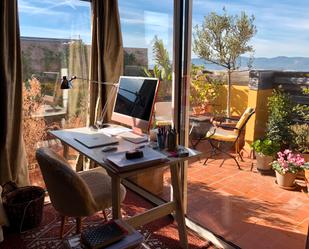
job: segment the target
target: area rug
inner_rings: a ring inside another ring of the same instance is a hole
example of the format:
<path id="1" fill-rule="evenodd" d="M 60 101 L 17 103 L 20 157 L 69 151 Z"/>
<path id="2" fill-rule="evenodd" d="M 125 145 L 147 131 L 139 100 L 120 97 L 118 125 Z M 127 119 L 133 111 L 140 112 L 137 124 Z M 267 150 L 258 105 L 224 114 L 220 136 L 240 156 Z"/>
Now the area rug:
<path id="1" fill-rule="evenodd" d="M 60 217 L 51 204 L 45 204 L 43 212 L 43 221 L 39 227 L 19 234 L 10 233 L 6 230 L 5 234 L 5 238 L 4 242 L 0 244 L 0 249 L 65 249 L 66 247 L 64 241 L 59 238 L 60 221 Z M 176 225 L 171 217 L 165 217 L 139 228 L 138 231 L 142 233 L 145 239 L 145 241 L 140 248 L 147 249 L 176 249 L 180 248 L 178 237 L 177 223 Z M 122 206 L 123 208 L 122 212 L 124 217 L 129 217 L 141 212 L 152 207 L 152 205 L 144 199 L 130 191 L 128 191 L 126 198 Z M 212 243 L 201 238 L 189 230 L 188 234 L 189 248 L 196 249 L 216 248 Z M 83 229 L 101 224 L 104 220 L 101 213 L 98 213 L 94 215 L 83 219 Z M 65 228 L 65 239 L 75 234 L 75 219 L 69 219 Z M 108 216 L 111 217 L 111 210 L 108 210 Z"/>

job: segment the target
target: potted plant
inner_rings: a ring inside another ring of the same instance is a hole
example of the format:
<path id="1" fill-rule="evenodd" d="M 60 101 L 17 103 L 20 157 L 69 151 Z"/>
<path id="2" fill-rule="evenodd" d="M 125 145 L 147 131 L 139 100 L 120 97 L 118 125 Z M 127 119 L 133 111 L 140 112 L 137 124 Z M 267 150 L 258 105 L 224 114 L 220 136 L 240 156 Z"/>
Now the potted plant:
<path id="1" fill-rule="evenodd" d="M 267 125 L 267 130 L 266 137 L 272 141 L 279 144 L 281 150 L 286 149 L 290 147 L 291 142 L 293 138 L 293 135 L 290 129 L 290 126 L 292 122 L 293 114 L 293 104 L 289 95 L 281 90 L 274 90 L 272 96 L 268 98 L 268 113 L 269 113 Z"/>
<path id="2" fill-rule="evenodd" d="M 309 162 L 309 104 L 299 103 L 293 107 L 294 119 L 295 123 L 291 126 L 291 130 L 293 134 L 293 138 L 292 145 L 294 150 L 300 153 L 304 158 L 306 162 Z M 305 179 L 307 183 L 308 189 L 308 193 L 309 191 L 309 169 L 305 168 L 304 167 L 304 172 L 300 172 L 297 177 Z M 302 91 L 303 96 L 305 96 L 309 97 L 309 87 L 306 87 L 302 89 Z"/>
<path id="3" fill-rule="evenodd" d="M 271 162 L 273 161 L 273 157 L 280 149 L 280 144 L 274 142 L 268 138 L 264 138 L 266 139 L 259 139 L 253 142 L 254 143 L 250 146 L 254 149 L 255 153 L 256 151 L 257 168 L 260 171 L 267 171 L 271 170 Z"/>
<path id="4" fill-rule="evenodd" d="M 199 114 L 208 113 L 212 112 L 212 108 L 218 97 L 220 93 L 219 89 L 223 86 L 223 82 L 220 76 L 214 76 L 208 75 L 210 74 L 205 71 L 203 66 L 198 66 L 192 65 L 191 77 L 190 96 L 190 104 L 192 107 L 193 113 L 198 115 Z"/>
<path id="5" fill-rule="evenodd" d="M 276 177 L 277 183 L 281 188 L 288 189 L 292 189 L 295 187 L 294 182 L 297 172 L 303 170 L 305 166 L 307 167 L 308 165 L 300 154 L 293 154 L 291 150 L 286 149 L 282 152 L 278 152 L 277 154 L 278 156 L 277 160 L 273 161 L 272 163 L 272 167 L 276 172 Z"/>

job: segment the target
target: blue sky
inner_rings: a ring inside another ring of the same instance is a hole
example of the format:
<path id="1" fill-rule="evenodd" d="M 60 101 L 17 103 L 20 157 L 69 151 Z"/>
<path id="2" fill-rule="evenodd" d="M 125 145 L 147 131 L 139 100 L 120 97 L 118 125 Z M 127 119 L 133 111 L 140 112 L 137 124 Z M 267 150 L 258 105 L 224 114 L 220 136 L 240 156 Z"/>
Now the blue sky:
<path id="1" fill-rule="evenodd" d="M 300 56 L 309 57 L 309 4 L 308 0 L 299 0 L 295 1 L 289 0 L 236 0 L 232 1 L 222 0 L 193 0 L 193 25 L 201 24 L 204 16 L 208 14 L 212 11 L 221 12 L 224 5 L 230 14 L 238 14 L 243 11 L 250 15 L 253 14 L 256 18 L 255 22 L 258 31 L 252 42 L 255 52 L 255 57 L 296 56 Z M 91 26 L 90 25 L 90 3 L 76 0 L 19 0 L 21 32 L 22 36 L 30 36 L 64 38 L 76 38 L 81 37 L 85 42 L 90 43 Z M 144 47 L 149 49 L 149 56 L 151 59 L 151 46 L 153 38 L 156 35 L 163 40 L 170 53 L 172 45 L 173 0 L 119 0 L 119 4 L 124 46 L 129 47 Z"/>

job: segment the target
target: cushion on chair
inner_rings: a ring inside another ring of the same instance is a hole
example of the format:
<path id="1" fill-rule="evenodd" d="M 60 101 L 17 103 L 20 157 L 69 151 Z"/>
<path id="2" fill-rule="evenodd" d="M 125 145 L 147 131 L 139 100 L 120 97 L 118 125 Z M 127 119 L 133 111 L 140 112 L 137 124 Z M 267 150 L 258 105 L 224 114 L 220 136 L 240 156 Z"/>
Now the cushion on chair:
<path id="1" fill-rule="evenodd" d="M 107 175 L 104 169 L 100 167 L 97 167 L 97 168 L 86 171 L 80 172 L 78 173 L 81 178 L 83 179 L 90 190 L 91 193 L 97 205 L 97 209 L 100 210 L 111 207 L 112 205 L 112 194 L 111 177 Z M 126 189 L 121 183 L 120 188 L 120 197 L 121 203 L 124 199 L 126 194 Z"/>
<path id="2" fill-rule="evenodd" d="M 165 126 L 172 125 L 173 124 L 172 120 L 156 120 L 156 126 Z"/>
<path id="3" fill-rule="evenodd" d="M 236 130 L 227 130 L 220 128 L 215 127 L 211 127 L 207 133 L 206 136 L 206 138 L 208 138 L 220 141 L 229 142 L 233 142 L 237 139 L 238 133 L 238 131 Z"/>
<path id="4" fill-rule="evenodd" d="M 242 127 L 248 119 L 250 116 L 250 114 L 255 110 L 251 107 L 248 107 L 243 114 L 237 123 L 235 127 L 238 129 L 241 129 Z"/>

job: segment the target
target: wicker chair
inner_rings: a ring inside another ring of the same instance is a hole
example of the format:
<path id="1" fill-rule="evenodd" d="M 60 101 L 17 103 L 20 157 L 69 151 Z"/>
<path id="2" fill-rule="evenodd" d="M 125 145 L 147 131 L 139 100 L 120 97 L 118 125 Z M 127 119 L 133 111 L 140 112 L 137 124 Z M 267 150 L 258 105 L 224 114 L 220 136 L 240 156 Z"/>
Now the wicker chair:
<path id="1" fill-rule="evenodd" d="M 209 142 L 212 148 L 212 154 L 218 151 L 228 156 L 233 159 L 236 163 L 239 169 L 241 169 L 236 157 L 229 153 L 228 151 L 221 148 L 221 143 L 230 143 L 232 147 L 235 147 L 236 153 L 240 158 L 243 162 L 243 159 L 240 153 L 239 144 L 239 139 L 241 134 L 250 118 L 255 112 L 254 108 L 248 107 L 234 127 L 226 127 L 223 125 L 219 124 L 212 126 L 206 134 L 205 137 Z M 204 166 L 207 162 L 208 158 L 204 161 Z"/>
<path id="2" fill-rule="evenodd" d="M 76 217 L 76 232 L 81 233 L 81 217 L 90 216 L 101 210 L 103 213 L 105 219 L 108 220 L 104 210 L 112 206 L 112 198 L 111 179 L 101 167 L 87 171 L 76 173 L 64 159 L 48 148 L 41 148 L 36 151 L 36 155 L 53 207 L 62 215 L 61 223 L 60 236 L 62 238 L 67 217 Z M 126 192 L 125 187 L 121 185 L 121 201 L 124 200 Z"/>

